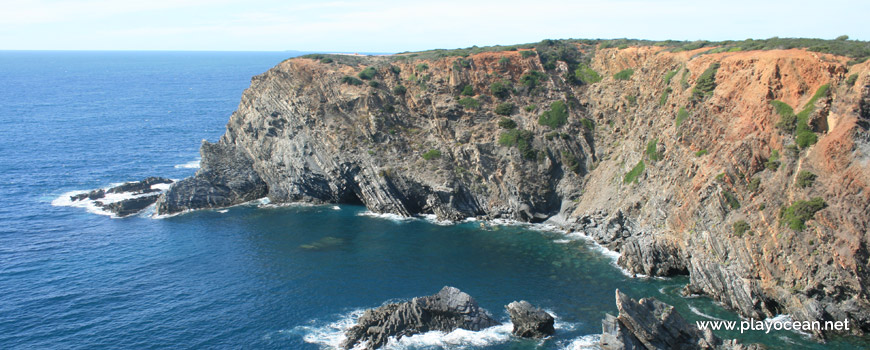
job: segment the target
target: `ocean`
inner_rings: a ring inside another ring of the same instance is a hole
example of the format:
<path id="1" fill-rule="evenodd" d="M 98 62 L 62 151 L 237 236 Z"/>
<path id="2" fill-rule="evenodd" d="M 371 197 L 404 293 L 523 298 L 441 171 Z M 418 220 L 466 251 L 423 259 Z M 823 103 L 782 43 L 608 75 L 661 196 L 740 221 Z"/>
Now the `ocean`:
<path id="1" fill-rule="evenodd" d="M 545 226 L 472 222 L 447 225 L 430 219 L 376 215 L 359 206 L 279 206 L 260 201 L 226 209 L 200 211 L 157 220 L 146 214 L 120 219 L 102 215 L 93 208 L 70 206 L 69 194 L 156 175 L 177 179 L 192 175 L 197 167 L 200 140 L 217 140 L 251 78 L 295 54 L 286 52 L 0 52 L 0 226 L 0 349 L 328 349 L 338 344 L 342 333 L 364 309 L 434 293 L 447 284 L 470 294 L 502 322 L 510 321 L 503 306 L 514 300 L 526 300 L 557 315 L 557 335 L 545 340 L 520 340 L 510 336 L 510 324 L 477 332 L 427 333 L 390 344 L 391 349 L 593 349 L 605 313 L 617 314 L 613 292 L 617 288 L 635 298 L 652 296 L 674 305 L 688 321 L 716 318 L 738 320 L 738 316 L 705 297 L 684 298 L 678 293 L 688 278 L 629 278 L 615 264 L 615 255 L 576 235 L 568 235 Z M 775 331 L 770 334 L 719 332 L 720 337 L 765 343 L 772 348 L 854 348 L 868 345 L 854 339 L 818 344 L 790 331 Z"/>

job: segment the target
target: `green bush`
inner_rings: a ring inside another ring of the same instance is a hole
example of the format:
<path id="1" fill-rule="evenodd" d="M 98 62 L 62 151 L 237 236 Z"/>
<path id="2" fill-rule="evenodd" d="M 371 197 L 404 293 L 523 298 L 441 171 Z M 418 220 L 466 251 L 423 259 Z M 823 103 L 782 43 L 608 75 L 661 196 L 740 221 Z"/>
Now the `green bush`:
<path id="1" fill-rule="evenodd" d="M 397 66 L 393 65 L 390 66 L 390 71 L 394 73 L 395 74 L 399 74 L 401 72 L 401 68 Z"/>
<path id="2" fill-rule="evenodd" d="M 478 109 L 480 106 L 480 102 L 477 100 L 473 98 L 469 97 L 464 97 L 457 102 L 465 108 L 470 109 Z"/>
<path id="3" fill-rule="evenodd" d="M 595 129 L 595 124 L 593 120 L 588 118 L 582 118 L 580 121 L 581 125 L 586 129 L 591 131 Z"/>
<path id="4" fill-rule="evenodd" d="M 805 188 L 813 185 L 813 184 L 817 177 L 818 176 L 808 171 L 800 171 L 797 176 L 796 181 L 797 186 L 801 188 Z"/>
<path id="5" fill-rule="evenodd" d="M 633 74 L 635 70 L 628 68 L 630 69 L 625 69 L 613 75 L 613 78 L 617 80 L 629 80 Z"/>
<path id="6" fill-rule="evenodd" d="M 542 80 L 546 77 L 544 73 L 535 70 L 531 70 L 520 77 L 520 83 L 525 86 L 529 87 L 531 89 L 536 87 L 539 83 Z"/>
<path id="7" fill-rule="evenodd" d="M 514 129 L 517 127 L 517 123 L 513 120 L 512 119 L 503 117 L 499 120 L 498 125 L 500 127 L 504 129 Z"/>
<path id="8" fill-rule="evenodd" d="M 370 86 L 374 88 L 378 88 L 380 85 L 381 84 L 377 81 L 371 81 L 367 84 Z"/>
<path id="9" fill-rule="evenodd" d="M 738 237 L 742 237 L 744 233 L 746 233 L 750 228 L 750 226 L 747 222 L 743 220 L 739 220 L 733 224 L 733 233 Z"/>
<path id="10" fill-rule="evenodd" d="M 679 128 L 682 123 L 689 117 L 689 115 L 687 111 L 684 107 L 681 107 L 678 112 L 677 114 L 676 121 L 676 127 Z"/>
<path id="11" fill-rule="evenodd" d="M 724 191 L 723 194 L 727 203 L 730 207 L 732 209 L 739 209 L 741 206 L 739 202 L 734 194 L 728 191 Z"/>
<path id="12" fill-rule="evenodd" d="M 401 85 L 396 85 L 392 90 L 393 94 L 398 95 L 403 95 L 406 93 L 407 89 L 405 86 Z"/>
<path id="13" fill-rule="evenodd" d="M 435 149 L 431 149 L 422 155 L 423 158 L 428 161 L 431 160 L 440 158 L 442 154 L 439 150 Z"/>
<path id="14" fill-rule="evenodd" d="M 419 63 L 421 64 L 416 65 L 416 69 L 419 71 L 423 71 L 428 69 L 429 68 L 428 64 L 424 63 Z"/>
<path id="15" fill-rule="evenodd" d="M 495 82 L 490 85 L 490 89 L 493 96 L 503 99 L 509 97 L 511 92 L 511 87 L 509 82 L 505 81 L 498 81 L 500 82 Z"/>
<path id="16" fill-rule="evenodd" d="M 637 105 L 637 99 L 635 95 L 626 95 L 626 98 L 629 103 L 629 106 L 633 106 L 632 107 Z"/>
<path id="17" fill-rule="evenodd" d="M 663 91 L 663 92 L 660 98 L 659 103 L 660 106 L 664 106 L 667 102 L 669 95 L 672 91 L 672 88 L 668 87 Z"/>
<path id="18" fill-rule="evenodd" d="M 376 75 L 376 71 L 375 68 L 371 67 L 367 67 L 358 74 L 359 79 L 368 80 L 372 79 Z"/>
<path id="19" fill-rule="evenodd" d="M 511 115 L 515 107 L 516 106 L 512 103 L 500 103 L 495 109 L 495 113 L 499 115 L 507 116 Z"/>
<path id="20" fill-rule="evenodd" d="M 567 105 L 562 101 L 556 101 L 551 103 L 550 110 L 546 111 L 540 115 L 538 122 L 540 125 L 544 125 L 554 129 L 559 128 L 567 122 L 568 112 Z"/>
<path id="21" fill-rule="evenodd" d="M 661 159 L 662 155 L 657 151 L 657 147 L 658 139 L 656 138 L 649 141 L 646 148 L 645 153 L 652 161 L 657 161 Z"/>
<path id="22" fill-rule="evenodd" d="M 858 74 L 851 74 L 846 80 L 846 85 L 849 86 L 854 86 L 857 80 L 858 76 Z"/>
<path id="23" fill-rule="evenodd" d="M 509 64 L 510 63 L 510 59 L 507 57 L 503 57 L 499 59 L 498 63 L 503 66 L 505 66 Z"/>
<path id="24" fill-rule="evenodd" d="M 692 93 L 695 100 L 700 100 L 712 94 L 716 86 L 715 77 L 717 71 L 720 66 L 719 62 L 715 62 L 710 64 L 706 70 L 699 76 L 693 89 Z"/>
<path id="25" fill-rule="evenodd" d="M 708 151 L 705 149 L 703 149 L 696 152 L 695 151 L 695 156 L 698 157 L 704 156 L 704 155 L 708 154 Z"/>
<path id="26" fill-rule="evenodd" d="M 526 106 L 525 105 L 524 110 L 527 112 L 531 112 L 538 108 L 536 104 L 531 104 Z"/>
<path id="27" fill-rule="evenodd" d="M 790 206 L 783 206 L 780 211 L 779 216 L 781 225 L 786 225 L 793 230 L 799 232 L 806 228 L 805 222 L 813 218 L 815 213 L 827 207 L 827 205 L 823 199 L 819 197 L 815 197 L 809 201 L 800 200 L 795 202 Z"/>
<path id="28" fill-rule="evenodd" d="M 333 62 L 333 59 L 328 57 L 321 59 L 321 63 L 328 64 Z"/>
<path id="29" fill-rule="evenodd" d="M 510 147 L 517 147 L 522 157 L 526 159 L 536 159 L 537 153 L 532 147 L 533 135 L 532 131 L 513 129 L 502 133 L 499 138 L 498 143 L 503 146 Z"/>
<path id="30" fill-rule="evenodd" d="M 629 171 L 624 177 L 623 182 L 627 184 L 632 182 L 637 183 L 638 181 L 638 177 L 644 172 L 645 168 L 645 164 L 643 160 L 640 160 L 638 164 Z"/>
<path id="31" fill-rule="evenodd" d="M 591 84 L 596 83 L 602 80 L 601 76 L 589 66 L 581 64 L 574 72 L 575 76 L 575 79 L 585 84 Z"/>
<path id="32" fill-rule="evenodd" d="M 780 115 L 780 120 L 776 123 L 776 127 L 780 128 L 787 133 L 793 133 L 796 125 L 796 117 L 791 106 L 781 101 L 774 100 L 770 102 L 773 106 L 776 113 Z"/>
<path id="33" fill-rule="evenodd" d="M 473 88 L 471 85 L 465 85 L 461 92 L 461 95 L 466 96 L 472 96 L 474 95 Z"/>
<path id="34" fill-rule="evenodd" d="M 565 165 L 568 169 L 576 174 L 579 174 L 581 169 L 581 165 L 576 156 L 573 154 L 564 151 L 560 154 L 562 154 L 562 164 Z"/>
<path id="35" fill-rule="evenodd" d="M 747 186 L 747 189 L 752 192 L 755 192 L 760 186 L 760 179 L 756 177 L 750 180 Z"/>
<path id="36" fill-rule="evenodd" d="M 663 80 L 665 86 L 669 85 L 673 77 L 676 75 L 677 71 L 678 70 L 673 70 L 666 73 L 666 74 Z"/>
<path id="37" fill-rule="evenodd" d="M 354 77 L 350 76 L 344 76 L 341 80 L 342 83 L 350 85 L 358 86 L 363 84 L 363 81 Z"/>
<path id="38" fill-rule="evenodd" d="M 686 89 L 690 86 L 688 82 L 688 79 L 690 71 L 688 69 L 684 69 L 680 81 L 680 85 L 684 91 Z"/>
<path id="39" fill-rule="evenodd" d="M 536 53 L 534 51 L 530 50 L 525 50 L 520 52 L 522 58 L 528 58 L 536 55 Z"/>
<path id="40" fill-rule="evenodd" d="M 780 157 L 778 150 L 772 150 L 771 155 L 765 162 L 765 167 L 770 170 L 774 171 L 778 170 L 779 166 L 780 166 L 781 162 L 779 161 Z"/>
<path id="41" fill-rule="evenodd" d="M 799 130 L 796 135 L 795 141 L 797 145 L 801 148 L 806 148 L 816 143 L 818 138 L 814 132 L 810 130 Z"/>

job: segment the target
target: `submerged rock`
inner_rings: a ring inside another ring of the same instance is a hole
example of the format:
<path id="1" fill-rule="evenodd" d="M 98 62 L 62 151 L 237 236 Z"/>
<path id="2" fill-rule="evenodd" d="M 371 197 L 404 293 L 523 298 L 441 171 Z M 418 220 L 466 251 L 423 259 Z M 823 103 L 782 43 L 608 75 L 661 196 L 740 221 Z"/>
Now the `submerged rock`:
<path id="1" fill-rule="evenodd" d="M 446 286 L 435 295 L 415 298 L 408 302 L 388 304 L 377 308 L 368 310 L 361 316 L 356 325 L 347 331 L 341 347 L 345 349 L 350 349 L 360 344 L 364 344 L 365 349 L 376 349 L 386 344 L 390 337 L 400 338 L 430 331 L 450 332 L 459 328 L 473 331 L 477 331 L 500 324 L 484 309 L 479 307 L 476 301 L 469 295 L 453 287 Z"/>
<path id="2" fill-rule="evenodd" d="M 600 342 L 600 347 L 605 350 L 640 349 L 647 349 L 651 350 L 660 349 L 703 349 L 734 350 L 743 349 L 750 350 L 765 349 L 762 345 L 757 344 L 743 345 L 734 340 L 723 341 L 717 337 L 709 330 L 701 331 L 694 325 L 687 322 L 672 306 L 652 298 L 645 298 L 637 301 L 616 290 L 616 302 L 619 313 L 618 318 L 608 314 L 602 322 L 603 333 Z"/>
<path id="3" fill-rule="evenodd" d="M 523 300 L 524 301 L 516 301 L 509 304 L 505 307 L 509 313 L 513 328 L 512 333 L 517 336 L 528 338 L 542 338 L 551 335 L 555 333 L 554 322 L 554 318 L 548 313 L 538 308 Z"/>

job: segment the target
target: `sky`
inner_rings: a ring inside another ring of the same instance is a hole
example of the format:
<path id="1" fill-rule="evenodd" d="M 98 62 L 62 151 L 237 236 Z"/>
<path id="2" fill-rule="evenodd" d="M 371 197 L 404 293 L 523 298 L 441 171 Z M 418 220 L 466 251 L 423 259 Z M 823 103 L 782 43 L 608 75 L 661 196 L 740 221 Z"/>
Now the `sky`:
<path id="1" fill-rule="evenodd" d="M 825 1 L 701 0 L 534 1 L 372 1 L 178 0 L 0 0 L 0 50 L 200 50 L 245 51 L 392 52 L 536 42 L 544 39 L 581 38 L 631 38 L 657 40 L 742 40 L 747 38 L 794 37 L 834 38 L 844 34 L 856 40 L 870 40 L 870 27 L 865 23 L 870 11 L 870 1 L 829 0 Z"/>

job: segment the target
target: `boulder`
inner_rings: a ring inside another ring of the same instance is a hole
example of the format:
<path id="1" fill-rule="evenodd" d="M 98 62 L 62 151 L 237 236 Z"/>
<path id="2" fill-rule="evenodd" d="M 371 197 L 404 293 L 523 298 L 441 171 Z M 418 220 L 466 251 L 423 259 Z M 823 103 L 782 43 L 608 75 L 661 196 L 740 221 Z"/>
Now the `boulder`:
<path id="1" fill-rule="evenodd" d="M 400 338 L 430 331 L 450 332 L 458 328 L 475 331 L 501 324 L 493 319 L 485 309 L 479 307 L 476 301 L 469 295 L 453 287 L 446 286 L 435 295 L 415 298 L 408 302 L 387 304 L 377 308 L 368 310 L 362 315 L 355 325 L 346 332 L 344 340 L 340 346 L 345 349 L 351 349 L 362 343 L 365 349 L 376 349 L 386 344 L 391 337 Z"/>
<path id="2" fill-rule="evenodd" d="M 505 307 L 509 313 L 513 328 L 512 333 L 517 336 L 527 338 L 541 338 L 555 334 L 554 322 L 554 318 L 548 313 L 523 300 L 524 301 L 516 301 L 509 304 Z"/>

